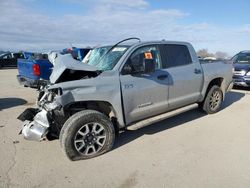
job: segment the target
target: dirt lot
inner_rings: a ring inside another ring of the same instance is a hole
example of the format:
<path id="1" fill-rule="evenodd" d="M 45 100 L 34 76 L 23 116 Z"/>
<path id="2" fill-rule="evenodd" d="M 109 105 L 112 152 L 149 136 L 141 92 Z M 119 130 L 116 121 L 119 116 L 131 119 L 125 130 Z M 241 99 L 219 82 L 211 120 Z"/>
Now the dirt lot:
<path id="1" fill-rule="evenodd" d="M 216 187 L 220 188 L 241 187 L 250 187 L 250 90 L 234 90 L 228 94 L 220 112 L 214 115 L 205 115 L 196 109 L 171 118 L 156 124 L 145 127 L 136 131 L 129 131 L 120 135 L 113 150 L 106 154 L 90 160 L 74 162 L 69 161 L 61 151 L 58 140 L 47 142 L 33 142 L 24 140 L 18 133 L 21 127 L 21 123 L 16 118 L 24 109 L 35 105 L 36 90 L 20 87 L 15 78 L 17 69 L 6 69 L 0 71 L 0 187 L 97 187 L 118 187 L 122 188 L 133 187 L 188 187 L 193 188 Z"/>

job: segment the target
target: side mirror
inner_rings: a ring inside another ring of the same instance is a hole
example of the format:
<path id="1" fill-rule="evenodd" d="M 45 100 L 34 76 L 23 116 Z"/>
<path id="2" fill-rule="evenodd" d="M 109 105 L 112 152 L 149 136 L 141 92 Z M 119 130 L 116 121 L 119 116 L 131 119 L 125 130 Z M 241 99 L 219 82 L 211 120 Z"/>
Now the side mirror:
<path id="1" fill-rule="evenodd" d="M 155 63 L 154 59 L 150 57 L 150 58 L 145 57 L 145 55 L 146 54 L 142 53 L 135 56 L 132 59 L 128 59 L 128 60 L 123 68 L 122 73 L 123 75 L 128 74 L 148 74 L 154 72 L 155 72 Z"/>
<path id="2" fill-rule="evenodd" d="M 132 74 L 132 69 L 130 65 L 129 64 L 125 64 L 125 66 L 123 68 L 122 73 L 123 75 Z"/>
<path id="3" fill-rule="evenodd" d="M 154 59 L 144 59 L 143 63 L 144 69 L 144 73 L 146 73 L 146 74 L 155 72 L 155 64 Z"/>

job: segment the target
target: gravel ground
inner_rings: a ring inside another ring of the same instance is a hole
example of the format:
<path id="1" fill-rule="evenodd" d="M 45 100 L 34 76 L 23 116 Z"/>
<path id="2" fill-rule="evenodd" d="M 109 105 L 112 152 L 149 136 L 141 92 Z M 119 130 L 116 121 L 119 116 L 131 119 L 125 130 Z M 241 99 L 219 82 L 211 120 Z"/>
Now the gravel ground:
<path id="1" fill-rule="evenodd" d="M 25 141 L 19 133 L 22 124 L 16 118 L 24 109 L 35 105 L 36 90 L 22 87 L 18 84 L 16 79 L 17 69 L 2 69 L 0 75 L 0 187 L 61 187 L 118 187 L 122 188 L 135 187 L 160 187 L 211 188 L 250 187 L 250 148 L 250 90 L 233 90 L 227 94 L 222 110 L 218 113 L 213 115 L 205 115 L 196 109 L 176 116 L 155 124 L 136 130 L 131 130 L 121 134 L 117 140 L 115 147 L 111 152 L 90 160 L 71 162 L 66 158 L 61 150 L 58 140 L 40 142 Z"/>

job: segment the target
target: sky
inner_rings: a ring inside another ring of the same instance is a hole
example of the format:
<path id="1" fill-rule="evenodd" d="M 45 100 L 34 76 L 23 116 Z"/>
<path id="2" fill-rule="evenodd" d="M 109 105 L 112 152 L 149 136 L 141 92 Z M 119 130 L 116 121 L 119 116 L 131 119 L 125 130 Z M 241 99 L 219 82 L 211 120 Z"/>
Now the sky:
<path id="1" fill-rule="evenodd" d="M 20 50 L 35 51 L 41 51 L 58 50 L 72 46 L 82 47 L 112 44 L 125 38 L 132 37 L 139 37 L 142 41 L 153 40 L 169 40 L 186 41 L 192 43 L 196 50 L 203 49 L 207 49 L 211 52 L 222 51 L 232 55 L 242 50 L 250 50 L 250 0 L 212 0 L 208 1 L 194 0 L 94 0 L 0 0 L 0 50 L 9 50 L 16 51 Z"/>

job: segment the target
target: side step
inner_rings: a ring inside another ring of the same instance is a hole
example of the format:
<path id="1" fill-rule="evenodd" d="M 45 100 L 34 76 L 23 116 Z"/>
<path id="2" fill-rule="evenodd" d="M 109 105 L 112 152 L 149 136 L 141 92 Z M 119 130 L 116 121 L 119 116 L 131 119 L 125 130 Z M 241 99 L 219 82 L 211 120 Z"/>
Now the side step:
<path id="1" fill-rule="evenodd" d="M 186 107 L 179 108 L 175 110 L 162 114 L 146 119 L 140 121 L 127 127 L 127 130 L 137 130 L 144 127 L 152 124 L 166 119 L 177 115 L 197 108 L 198 106 L 198 104 L 191 104 L 193 105 L 184 106 Z"/>

